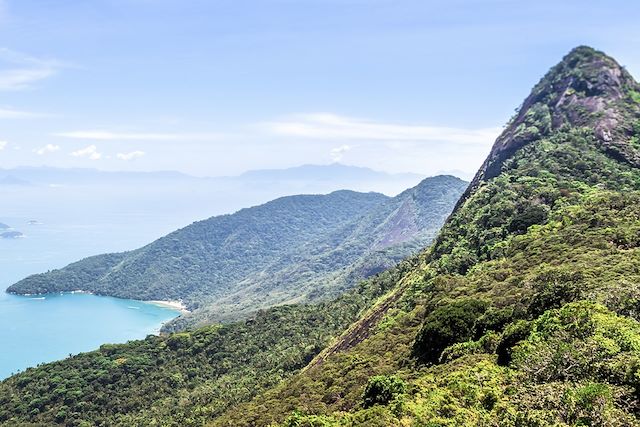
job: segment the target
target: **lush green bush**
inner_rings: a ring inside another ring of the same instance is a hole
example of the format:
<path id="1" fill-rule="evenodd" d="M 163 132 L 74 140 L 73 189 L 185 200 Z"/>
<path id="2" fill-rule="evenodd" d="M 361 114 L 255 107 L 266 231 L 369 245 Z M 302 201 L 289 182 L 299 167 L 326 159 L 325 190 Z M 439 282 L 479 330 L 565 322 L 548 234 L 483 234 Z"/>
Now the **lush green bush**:
<path id="1" fill-rule="evenodd" d="M 513 216 L 509 224 L 508 229 L 510 232 L 517 233 L 525 233 L 530 226 L 538 224 L 543 224 L 546 220 L 548 216 L 549 210 L 547 206 L 539 204 L 535 204 L 527 206 Z"/>
<path id="2" fill-rule="evenodd" d="M 520 320 L 508 326 L 504 331 L 496 348 L 497 359 L 497 363 L 502 366 L 508 365 L 511 361 L 513 357 L 513 347 L 520 342 L 529 336 L 531 329 L 531 322 L 524 320 Z"/>
<path id="3" fill-rule="evenodd" d="M 523 310 L 516 306 L 514 306 L 499 308 L 489 307 L 481 316 L 477 318 L 474 324 L 474 339 L 479 339 L 483 336 L 492 331 L 502 331 L 505 327 L 507 325 L 517 319 L 523 318 L 525 314 Z"/>
<path id="4" fill-rule="evenodd" d="M 454 301 L 436 309 L 425 318 L 424 325 L 417 337 L 414 346 L 414 352 L 418 358 L 427 363 L 437 363 L 443 350 L 454 343 L 469 340 L 474 336 L 474 326 L 477 318 L 487 310 L 488 303 L 474 299 L 463 299 Z"/>
<path id="5" fill-rule="evenodd" d="M 379 375 L 370 378 L 365 388 L 362 399 L 364 409 L 377 404 L 385 405 L 389 403 L 400 395 L 405 392 L 406 387 L 404 381 L 395 376 L 389 376 Z"/>
<path id="6" fill-rule="evenodd" d="M 587 300 L 568 304 L 559 309 L 548 311 L 531 323 L 529 336 L 514 346 L 511 365 L 524 375 L 528 381 L 540 382 L 589 380 L 594 381 L 607 381 L 613 384 L 633 387 L 636 391 L 640 391 L 640 322 L 617 315 L 600 305 Z"/>
<path id="7" fill-rule="evenodd" d="M 532 282 L 532 286 L 534 293 L 527 309 L 528 314 L 534 317 L 538 316 L 550 309 L 558 308 L 569 302 L 575 301 L 582 298 L 585 289 L 583 276 L 581 272 L 570 270 L 564 270 L 560 268 L 556 268 L 545 271 L 537 276 Z"/>

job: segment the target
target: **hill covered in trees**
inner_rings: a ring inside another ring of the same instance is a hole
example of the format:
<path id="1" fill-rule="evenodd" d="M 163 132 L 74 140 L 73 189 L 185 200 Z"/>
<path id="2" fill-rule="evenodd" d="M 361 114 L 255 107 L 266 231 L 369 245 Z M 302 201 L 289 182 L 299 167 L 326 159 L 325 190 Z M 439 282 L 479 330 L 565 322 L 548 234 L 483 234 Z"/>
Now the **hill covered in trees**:
<path id="1" fill-rule="evenodd" d="M 431 248 L 366 281 L 332 301 L 314 305 L 299 304 L 270 308 L 248 321 L 113 346 L 29 370 L 0 382 L 0 422 L 7 424 L 87 425 L 334 426 L 570 426 L 639 425 L 640 359 L 640 86 L 614 59 L 585 46 L 574 49 L 539 82 L 494 145 L 492 151 Z"/>
<path id="2" fill-rule="evenodd" d="M 365 281 L 336 299 L 328 302 L 279 306 L 258 313 L 249 320 L 200 328 L 194 331 L 175 333 L 117 345 L 103 345 L 98 350 L 26 370 L 0 383 L 0 425 L 21 426 L 31 422 L 37 425 L 94 426 L 147 426 L 151 425 L 199 426 L 221 414 L 229 407 L 249 399 L 261 391 L 277 384 L 303 367 L 337 335 L 357 319 L 359 315 L 393 287 L 400 275 L 411 264 L 405 261 L 400 266 Z"/>
<path id="3" fill-rule="evenodd" d="M 103 295 L 146 300 L 182 300 L 193 313 L 168 324 L 165 330 L 173 330 L 243 317 L 258 309 L 280 304 L 317 300 L 334 297 L 352 287 L 360 280 L 389 268 L 405 257 L 419 250 L 432 240 L 468 183 L 451 176 L 439 176 L 426 179 L 416 186 L 392 198 L 376 193 L 363 193 L 340 191 L 325 195 L 308 195 L 284 197 L 262 205 L 198 222 L 170 234 L 142 248 L 130 252 L 101 255 L 88 258 L 61 269 L 28 277 L 7 289 L 11 293 L 29 294 L 81 290 Z"/>
<path id="4" fill-rule="evenodd" d="M 470 426 L 485 425 L 518 426 L 639 425 L 640 361 L 640 207 L 640 87 L 623 67 L 602 53 L 584 46 L 573 50 L 538 83 L 494 145 L 492 151 L 431 248 L 419 255 L 417 265 L 398 280 L 400 297 L 388 298 L 382 314 L 373 307 L 302 371 L 248 403 L 237 405 L 209 424 L 213 426 Z"/>

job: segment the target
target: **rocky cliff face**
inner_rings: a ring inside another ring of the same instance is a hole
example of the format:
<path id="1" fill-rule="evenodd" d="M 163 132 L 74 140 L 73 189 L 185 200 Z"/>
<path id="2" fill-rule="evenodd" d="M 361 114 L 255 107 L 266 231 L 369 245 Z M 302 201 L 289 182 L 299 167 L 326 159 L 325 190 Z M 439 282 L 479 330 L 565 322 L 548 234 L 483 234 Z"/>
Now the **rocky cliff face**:
<path id="1" fill-rule="evenodd" d="M 640 168 L 640 145 L 637 140 L 640 133 L 640 86 L 626 70 L 612 58 L 589 47 L 582 46 L 574 49 L 557 65 L 550 70 L 535 87 L 496 141 L 489 155 L 479 170 L 459 204 L 463 202 L 481 183 L 500 174 L 504 162 L 521 148 L 563 128 L 587 128 L 593 131 L 603 150 L 616 159 Z"/>

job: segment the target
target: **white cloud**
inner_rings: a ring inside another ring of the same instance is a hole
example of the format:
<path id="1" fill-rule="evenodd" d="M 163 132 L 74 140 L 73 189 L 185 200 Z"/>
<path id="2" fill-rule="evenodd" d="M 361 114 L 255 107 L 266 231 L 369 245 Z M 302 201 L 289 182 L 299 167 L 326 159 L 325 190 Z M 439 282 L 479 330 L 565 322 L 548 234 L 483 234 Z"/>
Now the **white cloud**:
<path id="1" fill-rule="evenodd" d="M 91 160 L 98 160 L 102 157 L 102 153 L 97 152 L 97 148 L 95 145 L 91 145 L 71 153 L 71 156 L 76 157 L 80 157 L 84 158 L 85 157 Z"/>
<path id="2" fill-rule="evenodd" d="M 7 147 L 8 143 L 7 141 L 0 141 L 0 151 L 4 150 Z"/>
<path id="3" fill-rule="evenodd" d="M 221 138 L 221 134 L 211 133 L 142 133 L 114 132 L 102 130 L 82 130 L 80 131 L 75 131 L 56 133 L 52 135 L 56 136 L 75 139 L 102 140 L 122 140 L 155 141 L 197 140 L 211 140 Z"/>
<path id="4" fill-rule="evenodd" d="M 23 111 L 17 110 L 10 108 L 0 108 L 0 119 L 21 119 L 41 117 L 43 116 L 40 114 Z"/>
<path id="5" fill-rule="evenodd" d="M 459 128 L 415 125 L 405 125 L 375 122 L 368 120 L 346 117 L 328 113 L 317 113 L 315 114 L 299 114 L 291 116 L 284 120 L 269 122 L 263 125 L 269 131 L 278 135 L 319 139 L 358 140 L 447 142 L 463 144 L 491 144 L 501 132 L 501 128 L 464 129 Z"/>
<path id="6" fill-rule="evenodd" d="M 34 149 L 33 152 L 41 156 L 46 154 L 55 152 L 60 150 L 61 146 L 52 144 L 48 144 L 38 149 Z"/>
<path id="7" fill-rule="evenodd" d="M 127 153 L 119 153 L 117 154 L 117 158 L 121 160 L 128 161 L 138 158 L 139 158 L 145 155 L 145 152 L 137 150 Z"/>
<path id="8" fill-rule="evenodd" d="M 331 157 L 334 162 L 339 162 L 343 157 L 346 152 L 351 150 L 352 147 L 348 145 L 343 145 L 338 147 L 331 149 L 330 154 Z"/>
<path id="9" fill-rule="evenodd" d="M 47 78 L 57 73 L 59 69 L 63 66 L 61 62 L 51 59 L 41 59 L 5 48 L 0 48 L 0 63 L 3 69 L 0 72 L 0 90 L 7 91 L 21 90 L 30 88 L 36 82 Z"/>

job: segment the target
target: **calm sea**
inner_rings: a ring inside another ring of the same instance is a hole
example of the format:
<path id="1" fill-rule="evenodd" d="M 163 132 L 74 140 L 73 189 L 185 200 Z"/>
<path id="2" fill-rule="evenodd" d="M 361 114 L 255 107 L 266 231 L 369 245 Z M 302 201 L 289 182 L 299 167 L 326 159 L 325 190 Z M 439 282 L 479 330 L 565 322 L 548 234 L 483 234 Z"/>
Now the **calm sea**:
<path id="1" fill-rule="evenodd" d="M 81 294 L 57 294 L 33 297 L 10 296 L 3 291 L 11 284 L 28 275 L 60 267 L 87 256 L 110 251 L 117 251 L 134 248 L 146 243 L 161 235 L 174 225 L 137 217 L 90 218 L 84 223 L 76 218 L 70 223 L 66 218 L 35 218 L 43 223 L 38 225 L 28 225 L 28 221 L 34 218 L 12 217 L 0 217 L 0 222 L 5 223 L 24 233 L 26 237 L 18 239 L 0 239 L 0 341 L 2 345 L 0 353 L 0 379 L 31 366 L 63 358 L 69 355 L 98 348 L 102 343 L 121 343 L 157 332 L 161 324 L 179 315 L 175 310 L 135 301 Z"/>

